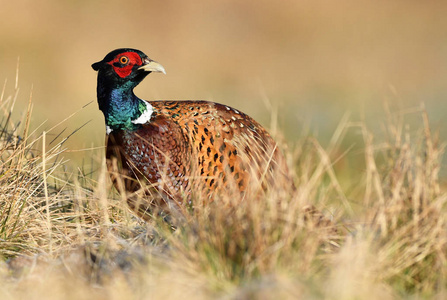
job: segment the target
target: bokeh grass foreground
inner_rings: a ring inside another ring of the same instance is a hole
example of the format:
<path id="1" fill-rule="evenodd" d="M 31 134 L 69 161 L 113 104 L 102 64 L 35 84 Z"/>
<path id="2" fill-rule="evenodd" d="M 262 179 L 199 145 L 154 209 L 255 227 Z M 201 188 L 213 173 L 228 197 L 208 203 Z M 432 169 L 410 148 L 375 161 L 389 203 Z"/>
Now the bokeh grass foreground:
<path id="1" fill-rule="evenodd" d="M 294 171 L 296 189 L 291 188 L 291 182 L 278 182 L 275 190 L 270 189 L 237 205 L 229 205 L 225 195 L 210 205 L 196 207 L 179 216 L 173 216 L 176 230 L 156 218 L 147 224 L 133 216 L 111 184 L 102 160 L 93 176 L 84 176 L 91 171 L 72 166 L 73 171 L 67 172 L 70 163 L 63 160 L 65 138 L 52 129 L 45 133 L 39 128 L 30 128 L 31 100 L 20 121 L 10 119 L 17 93 L 8 97 L 4 92 L 1 96 L 0 166 L 0 299 L 208 299 L 212 298 L 253 299 L 321 298 L 332 299 L 388 299 L 412 295 L 444 298 L 447 294 L 447 261 L 446 192 L 439 182 L 438 174 L 444 147 L 430 130 L 427 116 L 421 108 L 412 113 L 420 116 L 420 129 L 412 133 L 405 124 L 405 114 L 384 111 L 385 139 L 377 141 L 365 125 L 342 120 L 329 144 L 323 148 L 315 138 L 306 137 L 286 151 L 290 166 Z M 345 188 L 333 167 L 333 163 L 350 158 L 350 150 L 339 148 L 348 131 L 356 131 L 363 139 L 362 152 L 364 158 L 359 173 L 348 180 L 350 188 Z M 57 137 L 53 140 L 49 139 L 50 134 Z"/>

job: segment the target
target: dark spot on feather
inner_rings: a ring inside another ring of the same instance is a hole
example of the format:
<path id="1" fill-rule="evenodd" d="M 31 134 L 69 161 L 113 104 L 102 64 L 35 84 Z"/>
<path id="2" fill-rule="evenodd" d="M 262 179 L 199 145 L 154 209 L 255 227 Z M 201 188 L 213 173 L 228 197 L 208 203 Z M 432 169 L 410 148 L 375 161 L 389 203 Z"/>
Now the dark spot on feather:
<path id="1" fill-rule="evenodd" d="M 226 146 L 226 144 L 224 143 L 220 146 L 219 150 L 221 153 L 225 150 Z"/>
<path id="2" fill-rule="evenodd" d="M 219 155 L 216 153 L 214 156 L 214 162 L 216 162 Z"/>
<path id="3" fill-rule="evenodd" d="M 214 183 L 214 179 L 212 179 L 209 184 L 210 186 L 211 187 Z"/>

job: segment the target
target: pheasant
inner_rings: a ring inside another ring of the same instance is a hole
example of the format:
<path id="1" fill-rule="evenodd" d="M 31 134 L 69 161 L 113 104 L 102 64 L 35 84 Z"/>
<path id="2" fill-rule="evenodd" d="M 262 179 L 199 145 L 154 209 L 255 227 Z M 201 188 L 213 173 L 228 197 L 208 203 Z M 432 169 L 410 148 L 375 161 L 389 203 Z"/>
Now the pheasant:
<path id="1" fill-rule="evenodd" d="M 125 48 L 112 51 L 102 60 L 91 65 L 98 72 L 97 87 L 97 98 L 99 106 L 105 117 L 107 140 L 106 159 L 114 183 L 118 190 L 126 193 L 129 207 L 146 220 L 154 207 L 164 209 L 184 204 L 193 204 L 194 199 L 200 196 L 210 202 L 226 194 L 243 198 L 249 190 L 264 187 L 275 180 L 281 180 L 280 176 L 289 179 L 284 157 L 278 149 L 274 140 L 262 126 L 246 114 L 229 106 L 207 101 L 146 101 L 138 98 L 132 90 L 151 72 L 166 73 L 162 65 L 150 59 L 142 52 L 135 49 Z M 145 187 L 144 197 L 138 197 L 138 201 L 132 196 Z"/>

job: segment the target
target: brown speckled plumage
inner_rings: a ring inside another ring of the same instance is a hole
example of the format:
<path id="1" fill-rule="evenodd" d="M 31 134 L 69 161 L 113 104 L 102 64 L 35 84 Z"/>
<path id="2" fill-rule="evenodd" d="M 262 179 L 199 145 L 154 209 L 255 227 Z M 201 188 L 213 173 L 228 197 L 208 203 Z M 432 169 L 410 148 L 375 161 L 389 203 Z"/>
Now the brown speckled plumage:
<path id="1" fill-rule="evenodd" d="M 157 186 L 162 182 L 159 188 L 170 198 L 174 200 L 188 198 L 192 188 L 211 199 L 214 193 L 224 191 L 228 185 L 236 186 L 241 192 L 245 191 L 251 179 L 251 172 L 257 173 L 260 179 L 265 171 L 265 178 L 271 178 L 279 160 L 284 168 L 284 162 L 282 156 L 276 148 L 276 144 L 264 128 L 251 118 L 243 113 L 224 105 L 203 101 L 155 101 L 149 103 L 154 107 L 154 113 L 151 122 L 143 125 L 140 129 L 133 131 L 118 131 L 110 133 L 107 145 L 107 158 L 119 157 L 121 166 L 125 169 L 125 174 L 131 178 L 137 177 L 141 181 L 147 181 Z M 126 182 L 127 190 L 135 191 L 141 187 L 136 181 L 131 179 Z"/>

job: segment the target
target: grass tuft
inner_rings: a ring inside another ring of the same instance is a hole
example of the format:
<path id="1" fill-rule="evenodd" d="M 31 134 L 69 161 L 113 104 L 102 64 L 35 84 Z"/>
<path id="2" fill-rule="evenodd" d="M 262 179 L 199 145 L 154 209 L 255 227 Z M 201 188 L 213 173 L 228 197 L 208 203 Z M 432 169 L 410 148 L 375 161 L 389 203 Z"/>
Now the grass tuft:
<path id="1" fill-rule="evenodd" d="M 379 140 L 362 122 L 350 123 L 348 117 L 343 118 L 328 145 L 323 147 L 315 137 L 302 138 L 287 154 L 289 164 L 295 175 L 294 182 L 278 179 L 273 189 L 251 191 L 242 202 L 235 203 L 230 190 L 207 205 L 199 205 L 204 199 L 194 199 L 195 208 L 184 206 L 171 220 L 176 229 L 156 217 L 145 223 L 133 215 L 111 184 L 102 155 L 98 156 L 96 171 L 73 168 L 63 157 L 65 137 L 54 128 L 45 132 L 30 126 L 31 101 L 21 120 L 14 122 L 11 118 L 13 106 L 19 92 L 5 99 L 2 92 L 0 107 L 3 113 L 0 132 L 0 277 L 3 283 L 0 289 L 0 299 L 17 299 L 34 295 L 47 299 L 98 299 L 183 298 L 206 299 L 218 297 L 239 298 L 390 298 L 414 296 L 441 297 L 446 293 L 447 268 L 446 194 L 439 177 L 444 145 L 430 129 L 428 118 L 423 108 L 414 109 L 410 114 L 420 116 L 420 129 L 412 132 L 404 120 L 410 112 L 391 112 L 385 109 L 385 139 Z M 356 167 L 361 171 L 350 178 L 340 178 L 334 164 L 351 160 L 352 152 L 341 147 L 348 131 L 359 132 L 363 139 L 362 149 L 364 165 Z M 343 185 L 347 182 L 356 189 L 349 190 Z"/>

